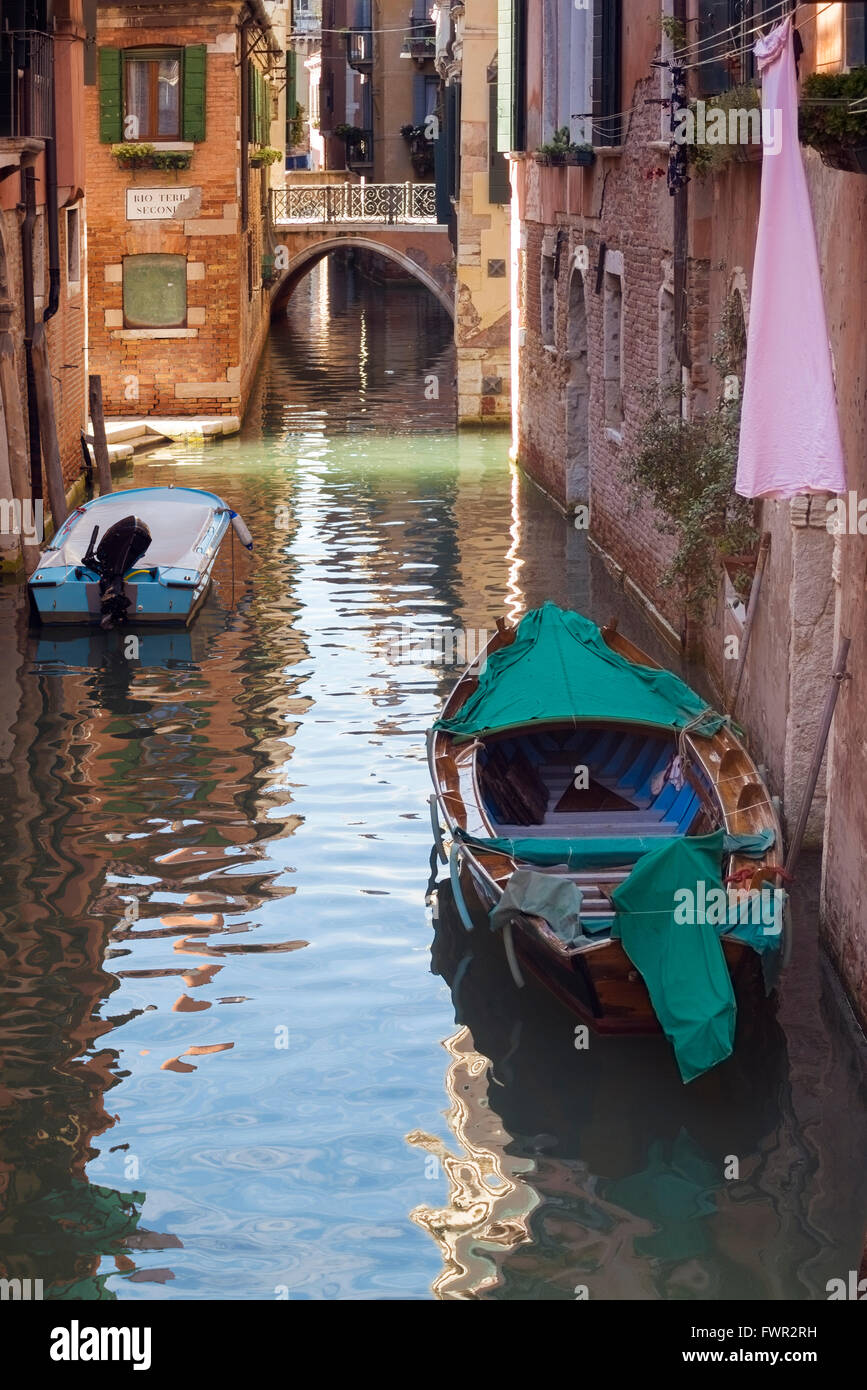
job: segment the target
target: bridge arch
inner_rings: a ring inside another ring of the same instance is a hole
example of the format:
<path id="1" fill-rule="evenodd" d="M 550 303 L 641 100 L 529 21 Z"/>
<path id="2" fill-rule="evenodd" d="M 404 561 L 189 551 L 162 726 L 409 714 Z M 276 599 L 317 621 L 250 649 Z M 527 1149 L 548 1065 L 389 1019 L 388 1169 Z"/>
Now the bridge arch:
<path id="1" fill-rule="evenodd" d="M 317 263 L 333 251 L 349 248 L 357 248 L 376 253 L 392 261 L 427 288 L 436 298 L 453 320 L 455 315 L 453 294 L 439 283 L 431 273 L 402 251 L 385 241 L 359 235 L 348 235 L 344 233 L 329 237 L 319 238 L 298 251 L 290 260 L 283 277 L 275 289 L 272 299 L 272 317 L 282 310 L 301 278 Z"/>

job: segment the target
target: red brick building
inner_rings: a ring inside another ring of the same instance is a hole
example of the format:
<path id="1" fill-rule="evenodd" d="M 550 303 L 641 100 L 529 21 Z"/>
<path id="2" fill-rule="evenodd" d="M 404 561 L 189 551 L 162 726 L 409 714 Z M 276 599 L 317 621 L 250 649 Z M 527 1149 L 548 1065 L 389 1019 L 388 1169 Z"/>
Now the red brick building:
<path id="1" fill-rule="evenodd" d="M 90 368 L 101 375 L 107 415 L 242 414 L 268 327 L 273 250 L 269 232 L 269 151 L 284 148 L 275 93 L 284 76 L 285 54 L 262 0 L 216 0 L 212 3 L 99 3 L 95 81 L 86 90 Z"/>

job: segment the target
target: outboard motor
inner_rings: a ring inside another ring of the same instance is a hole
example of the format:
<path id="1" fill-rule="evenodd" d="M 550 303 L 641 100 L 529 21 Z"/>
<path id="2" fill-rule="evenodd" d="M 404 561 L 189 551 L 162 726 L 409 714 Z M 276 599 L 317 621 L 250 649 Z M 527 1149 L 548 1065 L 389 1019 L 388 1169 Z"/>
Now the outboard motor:
<path id="1" fill-rule="evenodd" d="M 95 551 L 94 546 L 99 527 L 94 528 L 87 552 L 82 563 L 95 570 L 99 577 L 102 614 L 101 627 L 106 630 L 125 620 L 130 603 L 124 589 L 124 576 L 137 562 L 150 546 L 152 537 L 148 526 L 137 517 L 131 515 L 117 521 L 107 530 Z"/>

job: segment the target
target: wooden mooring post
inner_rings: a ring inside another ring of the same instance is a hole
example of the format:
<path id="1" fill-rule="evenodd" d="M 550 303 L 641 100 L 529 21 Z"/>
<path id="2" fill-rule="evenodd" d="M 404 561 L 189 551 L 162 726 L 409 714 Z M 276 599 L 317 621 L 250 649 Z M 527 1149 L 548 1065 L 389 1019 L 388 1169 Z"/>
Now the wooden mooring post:
<path id="1" fill-rule="evenodd" d="M 100 494 L 104 495 L 112 492 L 112 481 L 105 427 L 102 393 L 101 375 L 89 375 L 89 408 L 92 431 L 92 439 L 96 463 Z"/>

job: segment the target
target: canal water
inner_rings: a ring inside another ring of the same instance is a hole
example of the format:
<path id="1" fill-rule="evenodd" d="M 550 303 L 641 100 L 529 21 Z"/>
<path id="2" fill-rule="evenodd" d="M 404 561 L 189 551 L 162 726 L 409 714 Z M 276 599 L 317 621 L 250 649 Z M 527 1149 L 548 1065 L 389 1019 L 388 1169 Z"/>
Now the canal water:
<path id="1" fill-rule="evenodd" d="M 350 265 L 325 264 L 302 283 L 271 337 L 243 434 L 211 445 L 193 437 L 135 461 L 127 485 L 185 484 L 219 491 L 242 513 L 256 540 L 254 556 L 225 543 L 213 593 L 190 634 L 144 636 L 137 656 L 120 636 L 31 632 L 19 585 L 0 588 L 2 863 L 0 895 L 0 1266 L 4 1275 L 42 1279 L 46 1297 L 144 1299 L 816 1299 L 858 1263 L 867 1210 L 860 1061 L 833 982 L 818 960 L 810 899 L 797 908 L 798 947 L 779 1018 L 747 1021 L 737 1059 L 685 1089 L 661 1039 L 597 1040 L 577 1049 L 574 1019 L 531 983 L 517 991 L 493 935 L 463 932 L 447 887 L 426 902 L 431 844 L 424 734 L 456 672 L 436 660 L 444 628 L 477 633 L 550 597 L 604 619 L 616 611 L 627 633 L 664 656 L 577 531 L 510 466 L 503 432 L 454 432 L 454 361 L 448 319 L 423 290 L 366 282 Z"/>

